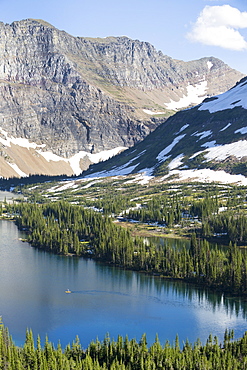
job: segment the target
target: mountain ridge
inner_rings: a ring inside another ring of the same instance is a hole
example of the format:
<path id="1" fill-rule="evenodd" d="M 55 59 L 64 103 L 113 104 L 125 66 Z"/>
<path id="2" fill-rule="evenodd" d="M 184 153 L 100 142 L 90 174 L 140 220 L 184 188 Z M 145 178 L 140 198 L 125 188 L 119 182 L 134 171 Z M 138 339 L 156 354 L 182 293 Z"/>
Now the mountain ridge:
<path id="1" fill-rule="evenodd" d="M 187 106 L 195 100 L 229 89 L 242 75 L 219 60 L 212 57 L 190 62 L 177 61 L 159 52 L 149 43 L 122 37 L 112 37 L 101 39 L 74 37 L 41 20 L 29 19 L 8 24 L 0 23 L 0 45 L 2 52 L 0 59 L 0 123 L 2 143 L 0 143 L 0 176 L 14 176 L 34 174 L 61 174 L 61 170 L 70 175 L 75 173 L 68 161 L 77 155 L 77 171 L 86 169 L 91 162 L 90 155 L 102 152 L 110 153 L 117 148 L 121 151 L 141 141 L 180 107 L 185 102 Z M 14 145 L 14 139 L 20 138 L 36 144 L 36 148 Z M 24 162 L 20 157 L 26 157 Z"/>
<path id="2" fill-rule="evenodd" d="M 83 175 L 88 176 L 108 176 L 119 173 L 130 174 L 143 172 L 153 176 L 161 176 L 166 179 L 173 175 L 178 177 L 188 171 L 202 170 L 206 169 L 215 170 L 223 170 L 231 174 L 247 176 L 247 77 L 245 77 L 232 88 L 226 92 L 217 96 L 205 99 L 202 103 L 192 108 L 178 112 L 161 125 L 139 144 L 103 164 L 94 165 Z M 194 171 L 192 176 L 196 177 Z"/>

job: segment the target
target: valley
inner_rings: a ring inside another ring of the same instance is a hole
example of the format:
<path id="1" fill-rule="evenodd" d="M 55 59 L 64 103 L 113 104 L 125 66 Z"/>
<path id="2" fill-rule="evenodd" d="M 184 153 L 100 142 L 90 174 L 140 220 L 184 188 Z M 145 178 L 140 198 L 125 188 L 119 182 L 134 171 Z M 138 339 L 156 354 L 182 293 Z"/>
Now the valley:
<path id="1" fill-rule="evenodd" d="M 164 54 L 148 42 L 135 40 L 125 36 L 112 36 L 103 38 L 75 37 L 42 20 L 30 18 L 8 24 L 0 23 L 0 264 L 0 295 L 1 299 L 0 326 L 0 368 L 12 370 L 72 370 L 242 369 L 247 368 L 247 336 L 245 332 L 247 312 L 247 77 L 213 56 L 185 62 Z"/>
<path id="2" fill-rule="evenodd" d="M 53 360 L 53 368 L 59 368 L 60 361 L 80 364 L 85 367 L 88 361 L 103 369 L 105 360 L 118 368 L 128 368 L 129 364 L 139 367 L 141 357 L 146 364 L 152 357 L 152 364 L 156 359 L 155 348 L 159 345 L 158 359 L 162 354 L 164 363 L 176 361 L 174 356 L 181 361 L 193 363 L 191 356 L 195 356 L 197 365 L 201 361 L 211 366 L 211 361 L 223 362 L 227 352 L 228 363 L 243 366 L 242 352 L 238 356 L 235 349 L 244 345 L 247 336 L 243 335 L 246 325 L 246 272 L 245 233 L 239 241 L 240 230 L 245 230 L 244 221 L 247 212 L 246 187 L 229 184 L 197 183 L 162 183 L 131 175 L 123 177 L 66 180 L 22 185 L 20 180 L 14 191 L 23 194 L 26 200 L 17 197 L 9 204 L 10 196 L 2 198 L 2 213 L 5 220 L 0 220 L 0 232 L 2 243 L 0 254 L 0 277 L 3 273 L 6 284 L 0 286 L 0 292 L 3 299 L 2 312 L 5 324 L 13 335 L 14 342 L 9 340 L 5 327 L 0 328 L 1 341 L 0 352 L 5 350 L 5 344 L 14 351 L 17 343 L 19 349 L 13 358 L 18 358 L 24 365 L 27 360 L 25 353 L 27 346 L 31 346 L 33 359 L 42 355 L 44 365 L 49 359 L 47 347 L 57 360 Z M 133 361 L 121 353 L 121 366 L 117 361 L 121 343 L 130 343 L 128 347 L 142 348 L 145 342 L 145 356 L 140 355 L 140 348 Z M 110 359 L 105 355 L 95 357 L 94 350 L 96 346 L 107 351 L 116 347 L 116 352 Z M 236 234 L 231 230 L 213 230 L 228 224 L 240 229 Z M 157 242 L 148 237 L 153 234 L 162 237 Z M 214 245 L 207 241 L 208 235 L 214 238 Z M 11 286 L 17 287 L 15 294 L 10 295 Z M 8 218 L 15 219 L 20 231 L 16 227 Z M 226 215 L 222 224 L 218 219 L 220 215 Z M 27 324 L 32 327 L 32 331 L 24 331 Z M 210 347 L 210 357 L 204 357 Z M 64 294 L 69 286 L 71 294 Z M 11 361 L 8 354 L 3 361 Z M 173 239 L 174 232 L 180 243 Z M 34 248 L 19 239 L 28 241 Z M 34 342 L 37 335 L 37 350 Z M 138 346 L 135 338 L 140 338 Z M 24 284 L 26 289 L 19 289 Z"/>
<path id="3" fill-rule="evenodd" d="M 108 366 L 118 369 L 140 368 L 142 362 L 164 367 L 169 363 L 183 362 L 197 366 L 201 363 L 210 367 L 215 361 L 219 364 L 227 362 L 230 366 L 238 364 L 240 370 L 243 363 L 242 355 L 246 340 L 245 330 L 246 326 L 247 306 L 245 301 L 239 298 L 229 297 L 177 281 L 163 280 L 156 276 L 150 276 L 96 262 L 92 259 L 74 258 L 57 255 L 33 248 L 27 243 L 20 241 L 24 234 L 18 230 L 13 222 L 0 220 L 1 247 L 0 252 L 0 279 L 6 283 L 0 285 L 1 304 L 0 349 L 2 364 L 8 364 L 9 369 L 16 370 L 18 362 L 21 370 L 28 366 L 32 370 L 42 361 L 40 368 L 59 370 L 66 368 L 104 369 Z M 70 287 L 70 295 L 64 292 Z"/>
<path id="4" fill-rule="evenodd" d="M 142 184 L 135 183 L 132 176 L 114 178 L 67 181 L 60 183 L 48 183 L 17 187 L 29 202 L 5 205 L 7 213 L 15 217 L 18 227 L 28 232 L 27 239 L 34 247 L 64 255 L 86 256 L 125 268 L 193 282 L 234 294 L 246 295 L 247 291 L 245 287 L 246 278 L 245 255 L 240 248 L 247 246 L 246 221 L 247 204 L 246 195 L 246 187 L 218 184 L 163 183 L 153 182 Z M 162 246 L 145 245 L 140 237 L 153 236 L 187 238 L 191 241 L 191 249 L 165 250 Z M 226 251 L 212 250 L 210 259 L 204 258 L 211 249 L 207 240 L 226 245 Z M 239 262 L 234 268 L 234 279 L 231 270 L 232 265 L 227 263 L 228 258 L 236 258 Z M 212 276 L 211 263 L 215 270 Z M 193 247 L 197 251 L 192 253 Z"/>

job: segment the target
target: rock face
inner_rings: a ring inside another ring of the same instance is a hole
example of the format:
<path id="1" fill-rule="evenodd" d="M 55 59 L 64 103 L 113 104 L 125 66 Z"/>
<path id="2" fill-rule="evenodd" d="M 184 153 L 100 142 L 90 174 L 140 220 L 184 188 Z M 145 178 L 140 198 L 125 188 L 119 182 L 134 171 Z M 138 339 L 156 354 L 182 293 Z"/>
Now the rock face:
<path id="1" fill-rule="evenodd" d="M 74 37 L 40 20 L 26 20 L 9 24 L 0 23 L 0 127 L 5 133 L 4 137 L 2 133 L 1 158 L 5 165 L 0 166 L 0 177 L 10 173 L 4 169 L 7 163 L 12 164 L 11 176 L 19 174 L 14 170 L 14 163 L 23 172 L 21 163 L 18 159 L 12 144 L 11 151 L 5 145 L 6 136 L 14 138 L 25 138 L 34 143 L 45 146 L 45 150 L 65 158 L 69 158 L 81 151 L 97 153 L 119 147 L 129 147 L 142 140 L 173 112 L 167 110 L 170 102 L 179 103 L 183 97 L 189 95 L 189 87 L 194 87 L 203 97 L 225 91 L 232 86 L 242 77 L 240 73 L 232 69 L 216 58 L 204 58 L 197 61 L 187 62 L 178 61 L 164 55 L 147 42 L 134 41 L 126 37 L 111 37 L 104 39 L 95 39 Z M 29 166 L 30 173 L 46 173 L 45 166 L 38 168 L 37 162 L 35 166 Z M 65 173 L 71 172 L 65 169 Z"/>

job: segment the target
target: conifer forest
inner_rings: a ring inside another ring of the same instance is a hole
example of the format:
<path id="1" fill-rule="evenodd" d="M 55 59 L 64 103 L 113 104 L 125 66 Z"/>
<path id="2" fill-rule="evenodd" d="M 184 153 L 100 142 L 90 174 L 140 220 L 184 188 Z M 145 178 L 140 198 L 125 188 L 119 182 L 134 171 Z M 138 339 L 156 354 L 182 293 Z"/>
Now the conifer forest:
<path id="1" fill-rule="evenodd" d="M 34 247 L 52 253 L 83 258 L 93 258 L 109 265 L 153 275 L 161 279 L 176 279 L 234 296 L 247 297 L 247 257 L 246 253 L 247 237 L 247 189 L 243 187 L 211 184 L 166 184 L 141 186 L 121 179 L 117 180 L 78 182 L 78 187 L 64 189 L 58 182 L 18 185 L 15 190 L 21 192 L 25 198 L 12 203 L 2 202 L 0 210 L 3 218 L 13 220 L 20 230 L 24 231 L 28 242 Z M 31 330 L 27 330 L 24 347 L 17 347 L 13 342 L 7 328 L 2 325 L 0 339 L 0 369 L 113 369 L 247 369 L 247 332 L 239 339 L 235 339 L 232 331 L 225 331 L 224 343 L 219 343 L 218 338 L 209 335 L 207 342 L 203 344 L 199 340 L 193 344 L 187 342 L 180 345 L 178 336 L 173 345 L 168 342 L 162 345 L 157 337 L 154 343 L 147 343 L 145 332 L 140 340 L 119 337 L 115 340 L 106 335 L 104 341 L 95 340 L 84 350 L 80 344 L 78 336 L 73 343 L 62 349 L 60 345 L 56 347 L 47 340 L 42 347 L 39 338 L 34 339 Z M 148 234 L 185 239 L 190 242 L 176 247 L 165 244 L 147 243 L 143 236 Z"/>

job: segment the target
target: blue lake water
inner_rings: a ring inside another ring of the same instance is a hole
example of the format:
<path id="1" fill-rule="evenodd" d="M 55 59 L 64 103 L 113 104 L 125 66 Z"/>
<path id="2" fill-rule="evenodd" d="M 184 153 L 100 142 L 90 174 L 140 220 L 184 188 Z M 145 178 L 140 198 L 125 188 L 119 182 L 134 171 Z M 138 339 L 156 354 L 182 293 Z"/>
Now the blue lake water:
<path id="1" fill-rule="evenodd" d="M 204 343 L 210 333 L 218 336 L 221 341 L 226 328 L 235 330 L 235 337 L 240 337 L 246 329 L 247 304 L 237 299 L 227 298 L 219 294 L 215 294 L 178 282 L 164 281 L 158 278 L 123 270 L 82 258 L 66 257 L 58 256 L 37 250 L 18 239 L 24 236 L 17 228 L 13 222 L 1 220 L 0 225 L 0 313 L 16 344 L 22 345 L 25 339 L 26 328 L 31 328 L 35 338 L 39 334 L 43 343 L 46 335 L 56 345 L 60 339 L 62 347 L 74 340 L 78 334 L 84 348 L 93 339 L 103 340 L 105 334 L 109 332 L 111 338 L 117 339 L 118 334 L 139 340 L 142 334 L 146 333 L 149 344 L 153 342 L 157 333 L 162 344 L 168 339 L 173 344 L 178 333 L 181 344 L 187 337 L 191 343 L 200 338 Z M 64 293 L 69 287 L 71 294 Z"/>

